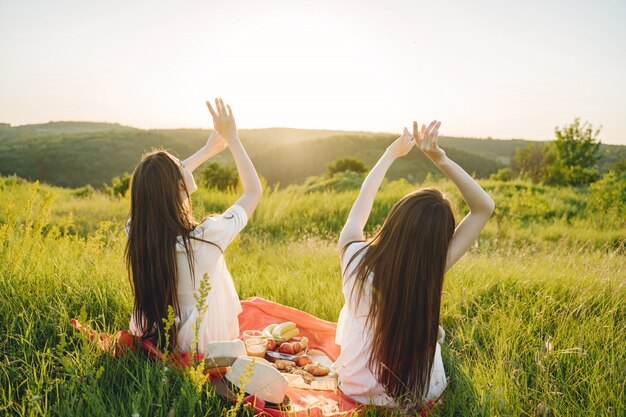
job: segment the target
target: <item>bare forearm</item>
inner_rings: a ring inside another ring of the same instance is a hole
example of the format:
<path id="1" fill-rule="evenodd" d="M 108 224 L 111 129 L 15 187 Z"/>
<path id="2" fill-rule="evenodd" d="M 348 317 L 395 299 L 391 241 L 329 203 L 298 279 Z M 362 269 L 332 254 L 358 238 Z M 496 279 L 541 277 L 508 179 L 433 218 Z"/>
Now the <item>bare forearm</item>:
<path id="1" fill-rule="evenodd" d="M 216 152 L 212 152 L 210 148 L 206 144 L 193 154 L 184 160 L 184 164 L 190 171 L 194 171 L 201 165 L 216 154 Z"/>
<path id="2" fill-rule="evenodd" d="M 479 213 L 484 212 L 490 215 L 493 211 L 495 205 L 492 199 L 472 177 L 455 162 L 446 156 L 436 160 L 432 160 L 438 169 L 455 184 L 469 208 L 471 212 Z"/>
<path id="3" fill-rule="evenodd" d="M 387 171 L 395 159 L 389 152 L 385 152 L 370 172 L 364 181 L 357 198 L 352 207 L 347 220 L 340 234 L 338 243 L 340 252 L 349 242 L 361 240 L 365 240 L 363 231 L 372 209 L 375 196 L 384 178 Z"/>
<path id="4" fill-rule="evenodd" d="M 385 177 L 386 173 L 396 159 L 386 151 L 367 176 L 363 183 L 358 196 L 349 214 L 348 221 L 356 225 L 362 230 L 367 222 L 372 209 L 375 197 Z"/>
<path id="5" fill-rule="evenodd" d="M 229 149 L 230 149 L 238 171 L 243 188 L 245 193 L 260 196 L 262 193 L 262 188 L 260 180 L 253 164 L 238 137 L 237 137 L 230 141 L 229 142 Z"/>

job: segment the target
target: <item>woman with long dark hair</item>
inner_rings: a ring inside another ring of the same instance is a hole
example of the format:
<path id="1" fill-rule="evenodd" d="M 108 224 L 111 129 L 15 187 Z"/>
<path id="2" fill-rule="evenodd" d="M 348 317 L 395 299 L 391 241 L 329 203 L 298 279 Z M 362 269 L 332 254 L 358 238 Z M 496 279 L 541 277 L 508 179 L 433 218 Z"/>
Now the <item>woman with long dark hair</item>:
<path id="1" fill-rule="evenodd" d="M 216 99 L 216 110 L 207 101 L 207 106 L 213 117 L 215 130 L 205 146 L 183 162 L 164 150 L 155 151 L 145 156 L 136 167 L 131 180 L 130 195 L 131 202 L 127 228 L 126 263 L 134 294 L 134 307 L 130 325 L 131 332 L 143 338 L 149 338 L 164 348 L 166 337 L 163 319 L 168 317 L 168 306 L 174 307 L 175 323 L 169 330 L 169 350 L 189 351 L 198 322 L 198 353 L 203 353 L 208 342 L 233 339 L 239 336 L 238 315 L 242 310 L 232 279 L 225 263 L 223 252 L 243 228 L 254 211 L 262 195 L 261 183 L 255 169 L 239 139 L 235 122 L 230 106 L 225 106 L 221 99 Z M 245 193 L 221 215 L 206 218 L 200 222 L 193 219 L 190 195 L 197 189 L 192 172 L 206 160 L 227 148 L 231 150 Z M 201 281 L 207 273 L 210 288 L 206 301 L 206 314 L 200 318 L 194 295 L 199 293 Z"/>
<path id="2" fill-rule="evenodd" d="M 339 246 L 343 276 L 342 287 L 345 300 L 339 319 L 336 341 L 341 347 L 341 352 L 333 367 L 338 374 L 342 391 L 358 402 L 387 406 L 401 406 L 421 407 L 426 401 L 438 399 L 447 385 L 438 338 L 441 297 L 444 273 L 468 250 L 494 211 L 494 202 L 472 177 L 448 157 L 438 145 L 438 132 L 441 122 L 433 121 L 429 126 L 413 124 L 413 136 L 405 127 L 403 135 L 393 142 L 367 176 L 339 238 Z M 365 242 L 363 231 L 372 208 L 375 195 L 394 160 L 407 154 L 416 145 L 457 187 L 470 209 L 469 213 L 456 228 L 451 206 L 437 189 L 424 189 L 410 193 L 394 205 L 381 228 L 369 242 Z"/>

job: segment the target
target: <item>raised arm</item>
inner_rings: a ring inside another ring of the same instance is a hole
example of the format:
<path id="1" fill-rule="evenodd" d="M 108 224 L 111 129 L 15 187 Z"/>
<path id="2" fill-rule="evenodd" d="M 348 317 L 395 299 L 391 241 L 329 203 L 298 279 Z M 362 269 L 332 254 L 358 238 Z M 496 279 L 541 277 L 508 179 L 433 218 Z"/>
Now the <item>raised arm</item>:
<path id="1" fill-rule="evenodd" d="M 217 111 L 213 109 L 209 101 L 206 102 L 207 106 L 213 117 L 215 129 L 226 141 L 235 161 L 240 179 L 243 185 L 244 193 L 238 200 L 236 204 L 240 205 L 246 212 L 249 218 L 251 217 L 261 198 L 262 194 L 262 187 L 256 170 L 240 141 L 238 134 L 234 117 L 230 106 L 225 106 L 222 99 L 216 99 L 215 102 Z"/>
<path id="2" fill-rule="evenodd" d="M 455 229 L 449 248 L 446 263 L 446 270 L 450 268 L 469 248 L 471 244 L 475 241 L 495 209 L 495 204 L 491 198 L 470 175 L 457 164 L 446 156 L 445 152 L 438 146 L 438 132 L 441 122 L 434 121 L 427 127 L 423 124 L 420 131 L 417 121 L 413 123 L 413 135 L 421 151 L 434 163 L 436 167 L 454 183 L 468 206 L 470 211 Z"/>
<path id="3" fill-rule="evenodd" d="M 216 131 L 213 131 L 206 144 L 193 154 L 183 161 L 184 166 L 191 172 L 195 171 L 199 166 L 210 158 L 222 152 L 227 146 L 225 139 Z"/>
<path id="4" fill-rule="evenodd" d="M 355 241 L 364 240 L 364 235 L 363 231 L 371 212 L 375 196 L 384 178 L 386 173 L 393 163 L 396 158 L 406 155 L 415 144 L 415 141 L 406 128 L 405 128 L 402 136 L 395 140 L 386 150 L 382 156 L 369 173 L 363 183 L 359 194 L 353 205 L 339 238 L 338 247 L 340 251 L 350 242 Z"/>

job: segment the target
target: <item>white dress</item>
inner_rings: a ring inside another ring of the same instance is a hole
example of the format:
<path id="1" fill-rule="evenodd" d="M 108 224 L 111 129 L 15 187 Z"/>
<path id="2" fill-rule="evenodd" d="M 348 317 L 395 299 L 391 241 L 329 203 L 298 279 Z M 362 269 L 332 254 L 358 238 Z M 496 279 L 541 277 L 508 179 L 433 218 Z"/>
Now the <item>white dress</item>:
<path id="1" fill-rule="evenodd" d="M 238 316 L 242 309 L 233 281 L 225 262 L 223 252 L 245 226 L 248 220 L 247 214 L 241 206 L 235 204 L 226 210 L 222 215 L 208 218 L 192 232 L 192 236 L 211 242 L 220 247 L 190 238 L 195 260 L 194 266 L 195 280 L 192 279 L 186 254 L 181 237 L 176 246 L 176 256 L 178 276 L 178 284 L 177 291 L 180 314 L 177 318 L 178 334 L 178 346 L 181 351 L 185 352 L 190 350 L 199 314 L 194 296 L 199 287 L 204 274 L 209 273 L 210 290 L 206 301 L 207 311 L 200 323 L 198 339 L 198 352 L 203 354 L 208 343 L 235 339 L 239 336 Z M 133 316 L 130 321 L 130 332 L 136 334 L 140 333 Z"/>
<path id="2" fill-rule="evenodd" d="M 345 302 L 339 317 L 335 341 L 341 347 L 339 356 L 332 366 L 333 370 L 339 375 L 340 389 L 351 398 L 361 403 L 392 407 L 397 406 L 396 402 L 386 394 L 384 387 L 379 383 L 367 364 L 370 353 L 372 334 L 365 325 L 370 306 L 371 285 L 366 285 L 364 296 L 356 309 L 356 293 L 352 296 L 352 290 L 355 280 L 355 269 L 367 249 L 363 250 L 352 262 L 346 271 L 346 266 L 356 252 L 368 244 L 364 242 L 357 242 L 349 245 L 344 253 L 341 264 L 343 275 L 342 286 Z M 437 342 L 428 391 L 423 400 L 435 400 L 441 396 L 447 384 L 439 343 Z M 372 282 L 373 274 L 370 274 L 368 283 Z"/>

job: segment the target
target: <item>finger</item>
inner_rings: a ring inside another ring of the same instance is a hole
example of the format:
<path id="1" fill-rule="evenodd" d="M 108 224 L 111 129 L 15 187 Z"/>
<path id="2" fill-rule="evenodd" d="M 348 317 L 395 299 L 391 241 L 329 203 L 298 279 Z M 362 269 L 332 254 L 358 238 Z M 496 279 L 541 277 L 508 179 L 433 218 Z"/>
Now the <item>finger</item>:
<path id="1" fill-rule="evenodd" d="M 218 116 L 221 116 L 221 112 L 220 103 L 218 98 L 215 99 L 215 104 Z"/>
<path id="2" fill-rule="evenodd" d="M 220 109 L 220 114 L 221 116 L 225 116 L 226 114 L 226 110 L 224 106 L 223 100 L 220 98 L 219 97 Z"/>
<path id="3" fill-rule="evenodd" d="M 413 136 L 417 146 L 421 146 L 422 141 L 421 138 L 420 129 L 419 125 L 415 120 L 413 123 Z"/>
<path id="4" fill-rule="evenodd" d="M 208 101 L 206 101 L 207 106 L 213 118 L 217 117 L 217 115 L 210 102 Z"/>
<path id="5" fill-rule="evenodd" d="M 227 113 L 229 117 L 233 117 L 232 109 L 231 109 L 230 105 L 227 105 L 228 113 Z"/>
<path id="6" fill-rule="evenodd" d="M 438 132 L 440 125 L 441 127 L 441 122 L 438 122 L 434 129 L 434 131 L 432 141 L 433 147 L 437 148 L 438 136 Z"/>
<path id="7" fill-rule="evenodd" d="M 436 119 L 435 121 L 434 119 L 429 125 L 427 129 L 426 130 L 426 136 L 428 137 L 431 135 L 434 128 L 437 123 Z"/>

